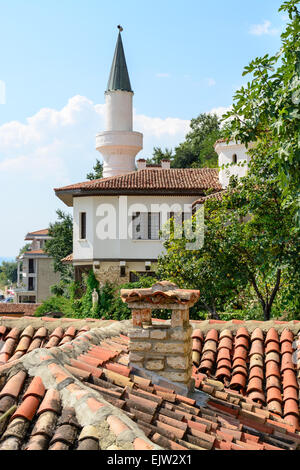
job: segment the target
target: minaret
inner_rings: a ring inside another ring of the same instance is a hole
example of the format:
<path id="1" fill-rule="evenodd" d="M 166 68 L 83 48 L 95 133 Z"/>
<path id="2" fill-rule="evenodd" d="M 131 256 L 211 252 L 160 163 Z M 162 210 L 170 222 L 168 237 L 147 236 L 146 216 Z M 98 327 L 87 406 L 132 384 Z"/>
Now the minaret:
<path id="1" fill-rule="evenodd" d="M 98 134 L 96 138 L 96 149 L 103 155 L 103 177 L 110 177 L 124 174 L 135 170 L 135 158 L 138 153 L 143 147 L 143 134 L 137 132 L 133 132 L 133 95 L 126 63 L 121 34 L 123 28 L 118 25 L 119 33 L 109 79 L 107 89 L 105 93 L 106 107 L 106 116 L 105 131 Z"/>

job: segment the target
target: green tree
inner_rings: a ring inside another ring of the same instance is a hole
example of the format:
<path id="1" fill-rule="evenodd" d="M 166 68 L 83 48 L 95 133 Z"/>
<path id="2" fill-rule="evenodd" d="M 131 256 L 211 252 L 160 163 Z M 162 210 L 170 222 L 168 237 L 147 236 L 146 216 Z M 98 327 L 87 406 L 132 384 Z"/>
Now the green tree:
<path id="1" fill-rule="evenodd" d="M 10 283 L 15 284 L 17 281 L 17 262 L 11 261 L 13 262 L 7 261 L 3 261 L 1 265 L 0 264 L 1 284 L 4 285 Z"/>
<path id="2" fill-rule="evenodd" d="M 227 121 L 225 137 L 238 141 L 247 145 L 251 142 L 255 143 L 255 147 L 248 152 L 260 167 L 265 171 L 269 168 L 274 180 L 281 190 L 284 197 L 284 204 L 292 204 L 295 209 L 296 220 L 300 221 L 300 96 L 300 16 L 298 6 L 300 0 L 290 0 L 284 2 L 278 11 L 287 13 L 289 22 L 281 37 L 282 43 L 280 51 L 274 56 L 266 55 L 251 62 L 245 69 L 243 75 L 251 75 L 252 79 L 235 94 L 233 107 L 231 111 L 224 116 Z"/>
<path id="3" fill-rule="evenodd" d="M 220 122 L 216 114 L 207 114 L 203 113 L 196 118 L 191 120 L 191 131 L 186 136 L 185 141 L 175 148 L 175 152 L 173 157 L 172 164 L 173 168 L 206 167 L 218 167 L 218 157 L 213 146 L 221 134 L 220 127 Z"/>
<path id="4" fill-rule="evenodd" d="M 73 252 L 73 221 L 71 215 L 60 210 L 56 210 L 58 220 L 54 223 L 50 223 L 49 232 L 50 239 L 45 242 L 45 252 L 54 259 L 54 271 L 60 273 L 62 279 L 67 281 L 73 278 L 73 267 L 63 264 L 61 260 Z"/>
<path id="5" fill-rule="evenodd" d="M 152 158 L 147 160 L 147 163 L 154 164 L 160 164 L 163 159 L 173 160 L 173 156 L 172 149 L 165 148 L 164 152 L 160 147 L 154 147 L 153 151 L 153 155 Z"/>
<path id="6" fill-rule="evenodd" d="M 158 263 L 157 276 L 161 279 L 170 280 L 176 283 L 180 288 L 195 289 L 200 289 L 200 299 L 191 313 L 191 317 L 197 318 L 198 311 L 206 311 L 212 319 L 220 319 L 219 314 L 224 311 L 225 304 L 235 299 L 243 282 L 242 278 L 236 277 L 232 273 L 228 276 L 229 269 L 224 266 L 220 257 L 210 251 L 208 247 L 200 252 L 186 249 L 187 240 L 183 239 L 176 239 L 173 236 L 165 243 L 166 253 L 158 259 Z"/>
<path id="7" fill-rule="evenodd" d="M 248 285 L 252 286 L 253 294 L 260 305 L 265 320 L 270 319 L 272 307 L 276 297 L 282 286 L 282 278 L 295 280 L 300 267 L 298 253 L 300 248 L 299 237 L 293 229 L 293 211 L 290 205 L 282 205 L 282 193 L 273 180 L 259 176 L 254 172 L 239 181 L 233 178 L 222 200 L 212 199 L 207 201 L 205 207 L 205 239 L 203 248 L 196 251 L 189 251 L 186 247 L 187 240 L 185 238 L 177 240 L 171 237 L 164 243 L 168 253 L 159 259 L 158 275 L 173 280 L 183 287 L 192 287 L 200 289 L 202 303 L 213 316 L 223 307 L 225 303 L 236 297 L 239 291 Z"/>
<path id="8" fill-rule="evenodd" d="M 31 247 L 31 243 L 26 243 L 19 251 L 19 255 L 17 256 L 20 256 L 25 253 L 25 252 L 30 251 Z"/>
<path id="9" fill-rule="evenodd" d="M 89 180 L 94 180 L 103 178 L 103 163 L 101 163 L 97 158 L 96 163 L 93 168 L 93 171 L 87 174 L 86 178 Z"/>

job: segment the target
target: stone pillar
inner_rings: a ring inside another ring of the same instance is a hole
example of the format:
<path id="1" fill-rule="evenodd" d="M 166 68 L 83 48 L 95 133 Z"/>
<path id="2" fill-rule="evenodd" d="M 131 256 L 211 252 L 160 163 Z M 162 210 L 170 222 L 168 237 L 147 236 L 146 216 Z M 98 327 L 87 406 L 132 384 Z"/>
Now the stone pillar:
<path id="1" fill-rule="evenodd" d="M 121 299 L 128 304 L 132 311 L 132 317 L 133 327 L 129 334 L 130 341 L 129 346 L 129 361 L 131 366 L 136 366 L 157 374 L 166 379 L 189 387 L 192 383 L 192 328 L 189 322 L 189 309 L 199 298 L 201 292 L 192 290 L 182 290 L 172 283 L 166 281 L 156 284 L 149 289 L 121 290 Z M 171 322 L 152 324 L 151 314 L 153 309 L 166 309 L 172 311 Z"/>
<path id="2" fill-rule="evenodd" d="M 133 328 L 129 333 L 130 342 L 129 345 L 129 359 L 131 367 L 137 366 L 158 374 L 171 381 L 189 385 L 191 380 L 192 370 L 192 341 L 191 337 L 192 329 L 188 321 L 184 325 L 173 327 L 170 325 L 157 324 L 159 325 L 147 325 L 143 324 L 139 327 Z"/>

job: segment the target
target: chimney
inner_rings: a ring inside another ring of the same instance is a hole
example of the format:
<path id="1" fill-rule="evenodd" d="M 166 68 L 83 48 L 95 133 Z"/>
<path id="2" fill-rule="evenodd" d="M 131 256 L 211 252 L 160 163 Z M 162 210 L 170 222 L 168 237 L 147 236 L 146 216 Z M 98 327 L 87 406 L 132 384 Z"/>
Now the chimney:
<path id="1" fill-rule="evenodd" d="M 132 368 L 142 368 L 150 375 L 154 373 L 159 375 L 164 379 L 174 382 L 192 391 L 194 383 L 192 376 L 192 327 L 189 321 L 189 310 L 198 300 L 201 293 L 197 290 L 190 290 L 180 289 L 174 284 L 168 281 L 155 283 L 150 289 L 121 289 L 121 300 L 128 305 L 132 312 L 133 329 L 129 333 L 129 361 Z M 165 309 L 172 310 L 171 323 L 159 323 L 152 324 L 152 309 Z"/>
<path id="2" fill-rule="evenodd" d="M 145 159 L 139 159 L 137 162 L 137 169 L 140 170 L 146 169 L 146 165 L 147 163 Z"/>
<path id="3" fill-rule="evenodd" d="M 170 165 L 171 161 L 168 159 L 163 159 L 161 162 L 161 168 L 164 169 L 170 169 Z"/>

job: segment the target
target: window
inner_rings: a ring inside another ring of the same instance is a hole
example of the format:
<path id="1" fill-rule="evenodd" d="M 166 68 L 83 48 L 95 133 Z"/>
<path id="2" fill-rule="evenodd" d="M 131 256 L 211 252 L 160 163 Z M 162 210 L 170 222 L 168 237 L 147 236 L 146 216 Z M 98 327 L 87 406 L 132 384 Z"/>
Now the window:
<path id="1" fill-rule="evenodd" d="M 29 259 L 28 264 L 28 270 L 29 274 L 31 274 L 35 273 L 34 264 L 34 259 Z"/>
<path id="2" fill-rule="evenodd" d="M 148 213 L 148 239 L 151 240 L 159 240 L 160 222 L 160 214 L 158 213 Z"/>
<path id="3" fill-rule="evenodd" d="M 120 266 L 120 277 L 126 277 L 126 267 L 124 266 Z"/>
<path id="4" fill-rule="evenodd" d="M 85 240 L 86 238 L 86 212 L 81 212 L 80 215 L 80 238 L 81 240 Z"/>
<path id="5" fill-rule="evenodd" d="M 232 162 L 233 164 L 237 164 L 237 156 L 235 153 L 232 157 Z"/>
<path id="6" fill-rule="evenodd" d="M 183 225 L 185 221 L 191 217 L 191 213 L 186 213 L 182 212 L 172 212 L 168 213 L 168 220 L 169 218 L 170 224 L 170 233 L 175 235 L 175 238 L 181 238 L 184 234 L 183 229 Z M 171 218 L 172 220 L 171 222 L 170 220 Z"/>
<path id="7" fill-rule="evenodd" d="M 28 280 L 28 291 L 34 291 L 35 289 L 35 281 L 34 283 L 35 279 L 33 277 L 29 277 Z"/>
<path id="8" fill-rule="evenodd" d="M 142 213 L 138 212 L 138 213 L 133 214 L 132 218 L 133 232 L 133 240 L 159 240 L 160 238 L 159 234 L 160 228 L 160 213 Z"/>

